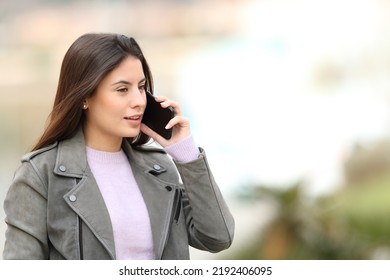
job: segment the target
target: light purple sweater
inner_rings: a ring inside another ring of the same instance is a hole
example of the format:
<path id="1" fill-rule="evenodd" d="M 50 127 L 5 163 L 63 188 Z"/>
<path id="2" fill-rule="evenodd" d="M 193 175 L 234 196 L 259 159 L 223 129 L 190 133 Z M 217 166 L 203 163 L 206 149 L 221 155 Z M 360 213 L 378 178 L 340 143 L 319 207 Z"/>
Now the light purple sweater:
<path id="1" fill-rule="evenodd" d="M 95 178 L 103 197 L 111 219 L 113 230 L 116 254 L 116 259 L 137 259 L 142 260 L 151 259 L 155 259 L 152 236 L 149 214 L 138 186 L 135 180 L 131 167 L 126 155 L 123 150 L 116 152 L 108 152 L 98 151 L 88 147 L 86 149 L 88 163 Z M 175 160 L 182 163 L 194 160 L 199 156 L 199 150 L 195 144 L 192 136 L 189 137 L 175 144 L 165 148 L 166 152 Z"/>

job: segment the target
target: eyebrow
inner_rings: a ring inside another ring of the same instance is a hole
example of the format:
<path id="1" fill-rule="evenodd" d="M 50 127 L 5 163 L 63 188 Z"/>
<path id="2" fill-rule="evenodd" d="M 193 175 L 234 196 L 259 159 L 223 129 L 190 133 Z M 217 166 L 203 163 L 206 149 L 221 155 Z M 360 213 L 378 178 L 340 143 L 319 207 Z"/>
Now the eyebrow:
<path id="1" fill-rule="evenodd" d="M 133 84 L 125 80 L 121 80 L 119 81 L 118 81 L 112 84 L 111 86 L 113 86 L 119 84 L 131 85 Z M 146 81 L 146 78 L 144 78 L 138 82 L 138 84 L 142 83 Z"/>

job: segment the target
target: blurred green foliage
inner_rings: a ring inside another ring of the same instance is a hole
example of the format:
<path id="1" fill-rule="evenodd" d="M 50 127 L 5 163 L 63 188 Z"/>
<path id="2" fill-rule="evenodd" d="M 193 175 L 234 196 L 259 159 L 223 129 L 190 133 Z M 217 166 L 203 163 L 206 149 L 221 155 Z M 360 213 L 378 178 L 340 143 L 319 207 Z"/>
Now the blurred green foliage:
<path id="1" fill-rule="evenodd" d="M 356 184 L 344 186 L 341 190 L 330 195 L 315 198 L 305 197 L 305 184 L 301 181 L 285 188 L 266 186 L 257 186 L 247 190 L 247 195 L 251 193 L 250 198 L 260 200 L 270 200 L 274 202 L 278 212 L 269 224 L 264 229 L 259 229 L 258 238 L 254 243 L 236 254 L 235 259 L 309 259 L 320 260 L 331 259 L 335 260 L 350 259 L 361 259 L 390 258 L 390 225 L 388 221 L 390 216 L 390 176 L 383 176 Z"/>

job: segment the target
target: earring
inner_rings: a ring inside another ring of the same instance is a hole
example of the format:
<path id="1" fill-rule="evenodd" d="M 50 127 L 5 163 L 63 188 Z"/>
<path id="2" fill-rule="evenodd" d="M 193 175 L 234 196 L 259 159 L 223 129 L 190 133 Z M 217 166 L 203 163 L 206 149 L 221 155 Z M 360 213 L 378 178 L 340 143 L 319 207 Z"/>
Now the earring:
<path id="1" fill-rule="evenodd" d="M 83 109 L 86 110 L 87 109 L 87 105 L 85 104 L 83 104 Z"/>

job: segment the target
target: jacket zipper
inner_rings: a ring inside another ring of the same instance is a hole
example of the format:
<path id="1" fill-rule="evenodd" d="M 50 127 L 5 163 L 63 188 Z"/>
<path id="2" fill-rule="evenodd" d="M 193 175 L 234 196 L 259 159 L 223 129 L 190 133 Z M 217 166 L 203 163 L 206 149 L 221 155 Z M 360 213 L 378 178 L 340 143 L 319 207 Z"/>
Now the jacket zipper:
<path id="1" fill-rule="evenodd" d="M 83 254 L 83 250 L 82 233 L 82 221 L 80 217 L 78 217 L 79 233 L 79 237 L 78 235 L 79 240 L 79 244 L 80 256 L 80 260 L 83 260 L 84 258 Z"/>
<path id="2" fill-rule="evenodd" d="M 178 223 L 180 215 L 181 209 L 181 204 L 182 206 L 181 199 L 181 189 L 179 188 L 175 190 L 174 205 L 175 208 L 173 214 L 174 212 L 174 220 L 177 224 Z"/>

